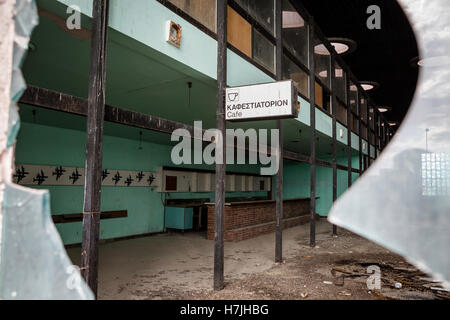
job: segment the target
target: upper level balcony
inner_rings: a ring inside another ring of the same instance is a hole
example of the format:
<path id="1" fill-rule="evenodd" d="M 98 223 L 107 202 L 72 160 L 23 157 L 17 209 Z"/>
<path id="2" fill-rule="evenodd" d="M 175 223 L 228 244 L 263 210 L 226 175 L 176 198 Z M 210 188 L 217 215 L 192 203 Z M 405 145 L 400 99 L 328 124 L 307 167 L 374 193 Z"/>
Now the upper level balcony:
<path id="1" fill-rule="evenodd" d="M 335 134 L 338 142 L 337 157 L 346 157 L 349 144 L 353 155 L 363 153 L 366 168 L 390 140 L 401 117 L 387 119 L 381 111 L 387 111 L 384 93 L 388 99 L 392 97 L 392 81 L 381 83 L 378 92 L 372 86 L 359 81 L 346 61 L 356 61 L 359 74 L 368 74 L 378 67 L 366 52 L 379 50 L 377 43 L 346 41 L 337 41 L 326 37 L 317 21 L 330 17 L 336 4 L 323 9 L 308 2 L 284 0 L 282 6 L 283 22 L 282 35 L 276 35 L 274 0 L 255 1 L 245 0 L 229 0 L 227 33 L 229 45 L 227 80 L 229 86 L 275 81 L 276 72 L 275 55 L 277 37 L 282 36 L 282 79 L 293 79 L 299 92 L 300 112 L 298 119 L 285 120 L 284 135 L 285 150 L 309 155 L 310 105 L 312 99 L 316 105 L 315 124 L 318 138 L 317 157 L 325 162 L 330 160 L 333 138 L 333 116 L 336 120 Z M 151 0 L 117 1 L 111 0 L 110 7 L 106 102 L 111 105 L 193 125 L 193 120 L 202 120 L 205 127 L 215 127 L 217 57 L 216 0 Z M 92 1 L 73 0 L 37 1 L 41 21 L 32 38 L 34 49 L 30 51 L 24 67 L 26 79 L 29 84 L 87 98 Z M 167 21 L 173 21 L 182 27 L 181 45 L 176 47 L 165 40 Z M 65 24 L 71 12 L 69 5 L 82 11 L 81 29 L 68 30 Z M 229 124 L 230 127 L 275 128 L 275 121 L 255 121 L 242 124 Z M 63 115 L 53 114 L 42 121 L 54 124 L 65 122 Z M 25 105 L 21 110 L 23 121 L 31 121 L 31 111 Z M 84 128 L 84 122 L 70 121 L 69 127 Z M 404 91 L 414 91 L 417 75 Z M 338 24 L 339 17 L 327 23 L 328 30 L 333 30 L 333 24 Z M 351 31 L 348 37 L 355 34 L 362 42 L 362 31 Z M 314 97 L 311 97 L 310 76 L 314 77 Z M 394 70 L 382 79 L 392 77 L 398 72 Z M 350 14 L 353 9 L 344 6 L 341 10 L 347 10 Z M 112 128 L 110 134 L 121 134 Z M 354 169 L 363 170 L 356 163 Z M 316 72 L 311 74 L 312 63 Z M 314 11 L 309 13 L 303 5 Z M 406 45 L 404 40 L 397 45 Z M 411 100 L 412 94 L 405 98 Z"/>

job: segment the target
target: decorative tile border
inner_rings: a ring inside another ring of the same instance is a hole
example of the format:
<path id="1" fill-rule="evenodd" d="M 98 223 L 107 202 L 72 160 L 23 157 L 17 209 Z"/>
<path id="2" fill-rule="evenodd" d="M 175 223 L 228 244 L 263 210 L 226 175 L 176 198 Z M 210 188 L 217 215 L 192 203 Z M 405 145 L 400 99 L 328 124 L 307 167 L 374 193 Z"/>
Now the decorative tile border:
<path id="1" fill-rule="evenodd" d="M 84 186 L 84 178 L 85 168 L 68 167 L 60 166 L 36 165 L 17 164 L 13 178 L 14 183 L 21 185 L 63 186 Z M 102 172 L 102 186 L 129 187 L 158 187 L 160 184 L 160 176 L 157 172 L 137 171 L 105 169 Z"/>

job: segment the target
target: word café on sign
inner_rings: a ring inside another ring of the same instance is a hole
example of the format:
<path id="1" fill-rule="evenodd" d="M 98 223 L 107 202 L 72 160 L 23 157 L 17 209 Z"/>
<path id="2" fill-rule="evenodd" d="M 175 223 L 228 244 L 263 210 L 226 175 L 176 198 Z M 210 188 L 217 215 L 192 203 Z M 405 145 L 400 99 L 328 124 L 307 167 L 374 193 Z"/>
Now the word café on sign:
<path id="1" fill-rule="evenodd" d="M 225 113 L 227 121 L 240 121 L 259 120 L 274 119 L 297 118 L 300 106 L 299 106 L 297 90 L 292 80 L 252 85 L 226 88 L 226 100 Z"/>

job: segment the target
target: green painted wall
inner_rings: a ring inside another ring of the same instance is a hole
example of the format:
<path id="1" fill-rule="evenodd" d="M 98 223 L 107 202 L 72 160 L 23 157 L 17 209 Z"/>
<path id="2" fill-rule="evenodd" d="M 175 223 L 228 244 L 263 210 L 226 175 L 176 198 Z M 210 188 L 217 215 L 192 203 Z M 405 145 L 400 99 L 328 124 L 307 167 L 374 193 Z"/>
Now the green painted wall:
<path id="1" fill-rule="evenodd" d="M 154 188 L 131 187 L 102 187 L 102 211 L 128 210 L 128 217 L 101 221 L 100 238 L 105 239 L 163 231 L 164 226 L 164 209 L 163 204 L 164 198 L 207 198 L 214 199 L 214 193 L 180 193 L 160 194 Z M 73 130 L 24 122 L 20 129 L 16 151 L 16 163 L 31 164 L 54 165 L 84 167 L 85 141 L 85 131 Z M 103 164 L 105 168 L 132 170 L 155 171 L 159 165 L 173 166 L 170 158 L 171 146 L 157 144 L 144 141 L 142 145 L 143 150 L 138 150 L 139 141 L 111 136 L 105 136 Z M 83 186 L 47 186 L 35 188 L 49 189 L 50 193 L 52 214 L 60 214 L 81 213 L 83 208 Z M 81 239 L 81 223 L 72 223 L 56 224 L 57 228 L 65 244 L 79 243 Z M 228 166 L 229 171 L 258 173 L 258 166 L 233 166 Z M 266 192 L 241 193 L 236 192 L 227 194 L 227 196 L 266 196 Z M 196 166 L 196 168 L 213 169 L 207 166 Z"/>
<path id="2" fill-rule="evenodd" d="M 136 0 L 132 2 L 112 0 L 109 24 L 114 31 L 110 33 L 111 42 L 109 49 L 107 102 L 117 106 L 148 113 L 191 124 L 189 119 L 202 119 L 214 125 L 216 62 L 217 45 L 215 40 L 154 0 Z M 26 79 L 33 84 L 82 96 L 86 95 L 87 91 L 89 42 L 70 38 L 55 27 L 52 22 L 42 18 L 41 31 L 34 37 L 38 50 L 30 55 L 25 71 Z M 80 123 L 71 125 L 71 116 L 67 116 L 69 129 L 60 128 L 57 124 L 44 125 L 32 124 L 31 117 L 22 126 L 18 139 L 16 162 L 20 163 L 75 166 L 84 167 L 85 133 Z M 102 192 L 102 210 L 112 210 L 127 209 L 130 217 L 101 221 L 101 238 L 107 239 L 129 235 L 163 231 L 163 200 L 161 195 L 152 189 L 105 187 Z M 104 141 L 104 167 L 134 170 L 155 170 L 160 165 L 172 166 L 170 159 L 170 146 L 161 144 L 163 139 L 149 139 L 143 142 L 143 150 L 138 150 L 138 141 L 129 138 L 136 136 L 133 130 L 117 126 L 112 127 L 113 135 L 106 133 Z M 274 80 L 230 50 L 228 54 L 228 85 L 238 85 L 265 82 Z M 310 186 L 309 165 L 285 161 L 284 198 L 309 197 Z M 83 187 L 50 187 L 52 213 L 57 214 L 82 212 Z M 332 204 L 331 168 L 317 167 L 317 213 L 326 216 Z M 64 4 L 79 5 L 83 13 L 90 17 L 92 9 L 92 0 L 60 0 L 52 2 L 39 0 L 38 5 L 64 17 L 65 9 Z M 183 25 L 183 40 L 181 48 L 175 48 L 163 40 L 165 20 L 173 20 Z M 65 244 L 78 243 L 81 239 L 81 223 L 70 223 L 57 225 Z M 329 116 L 317 109 L 316 125 L 319 132 L 332 136 L 332 122 Z M 302 106 L 297 120 L 290 120 L 298 125 L 310 123 L 309 103 L 299 97 Z M 347 172 L 338 172 L 338 193 L 342 194 L 347 189 Z M 194 81 L 192 106 L 186 107 L 186 83 L 189 79 Z M 163 195 L 170 198 L 214 197 L 214 193 L 177 194 Z M 227 166 L 230 171 L 258 173 L 258 166 Z M 357 150 L 359 146 L 357 137 L 352 134 L 352 147 Z M 343 137 L 337 135 L 340 142 L 347 144 L 347 129 Z M 353 166 L 358 168 L 358 157 L 353 157 Z M 340 158 L 338 163 L 347 164 L 346 158 Z M 67 61 L 62 67 L 56 61 Z M 149 89 L 141 90 L 143 85 Z M 295 134 L 299 131 L 292 129 Z M 198 167 L 212 169 L 205 166 Z"/>
<path id="3" fill-rule="evenodd" d="M 283 191 L 284 199 L 289 199 L 299 197 L 310 197 L 310 165 L 306 163 L 297 163 L 290 161 L 284 161 L 284 187 Z M 317 166 L 316 169 L 316 196 L 319 197 L 316 202 L 316 212 L 322 216 L 327 216 L 332 206 L 333 201 L 332 186 L 332 169 L 327 167 Z M 338 197 L 342 195 L 348 188 L 348 175 L 347 171 L 339 170 L 337 172 L 337 189 Z M 359 164 L 359 157 L 352 157 L 352 164 Z M 359 175 L 354 173 L 352 175 L 352 182 L 356 181 Z M 343 158 L 338 158 L 338 162 L 343 162 Z M 344 161 L 348 161 L 346 157 Z"/>
<path id="4" fill-rule="evenodd" d="M 216 79 L 217 75 L 217 41 L 173 12 L 155 0 L 135 0 L 131 2 L 111 0 L 109 26 L 129 38 L 137 41 L 152 50 L 152 58 L 157 60 L 164 64 L 176 66 L 179 70 L 184 65 L 186 70 L 192 69 L 209 78 Z M 232 51 L 228 49 L 227 64 L 227 78 L 229 86 L 233 86 L 267 82 L 274 80 L 256 67 L 240 57 Z M 50 3 L 43 0 L 39 0 L 37 4 L 49 10 L 64 14 L 64 5 L 78 5 L 85 16 L 90 17 L 92 12 L 92 4 L 90 0 L 60 0 Z M 164 41 L 165 25 L 166 20 L 172 20 L 182 25 L 183 29 L 183 38 L 181 47 L 177 48 Z M 332 137 L 332 119 L 318 108 L 316 108 L 316 127 L 318 131 Z M 309 126 L 310 121 L 309 114 L 309 103 L 300 97 L 301 111 L 297 120 Z M 337 128 L 338 134 L 340 127 L 344 129 L 344 137 L 337 136 L 337 140 L 347 145 L 347 129 L 338 123 Z M 355 135 L 352 139 L 352 147 L 356 150 L 360 149 Z M 118 74 L 126 74 L 122 69 Z"/>

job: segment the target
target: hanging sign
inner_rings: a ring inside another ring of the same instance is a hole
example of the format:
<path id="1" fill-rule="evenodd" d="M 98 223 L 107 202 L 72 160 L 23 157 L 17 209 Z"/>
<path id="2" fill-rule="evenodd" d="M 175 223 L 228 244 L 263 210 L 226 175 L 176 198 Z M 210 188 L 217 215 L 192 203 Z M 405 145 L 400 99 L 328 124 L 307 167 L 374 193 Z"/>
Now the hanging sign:
<path id="1" fill-rule="evenodd" d="M 297 118 L 299 111 L 298 97 L 296 88 L 292 80 L 284 81 L 228 88 L 226 89 L 225 110 L 226 121 L 240 121 L 289 118 Z"/>

